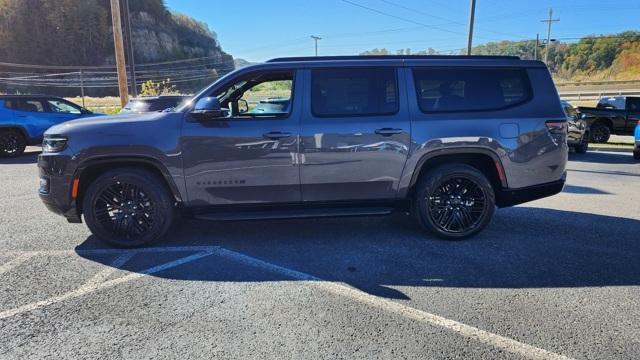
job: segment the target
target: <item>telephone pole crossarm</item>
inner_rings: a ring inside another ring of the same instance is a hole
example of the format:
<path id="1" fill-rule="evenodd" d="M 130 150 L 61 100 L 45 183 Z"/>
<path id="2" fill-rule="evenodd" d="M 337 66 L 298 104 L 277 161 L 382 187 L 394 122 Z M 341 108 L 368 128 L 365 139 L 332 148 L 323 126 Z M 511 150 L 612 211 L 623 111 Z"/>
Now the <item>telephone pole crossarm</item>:
<path id="1" fill-rule="evenodd" d="M 545 47 L 545 58 L 544 62 L 548 65 L 548 59 L 551 42 L 551 29 L 552 23 L 561 21 L 559 20 L 561 19 L 553 19 L 553 11 L 551 7 L 549 10 L 549 18 L 545 20 L 541 20 L 541 22 L 546 23 L 547 23 L 548 26 L 547 31 L 547 37 Z"/>

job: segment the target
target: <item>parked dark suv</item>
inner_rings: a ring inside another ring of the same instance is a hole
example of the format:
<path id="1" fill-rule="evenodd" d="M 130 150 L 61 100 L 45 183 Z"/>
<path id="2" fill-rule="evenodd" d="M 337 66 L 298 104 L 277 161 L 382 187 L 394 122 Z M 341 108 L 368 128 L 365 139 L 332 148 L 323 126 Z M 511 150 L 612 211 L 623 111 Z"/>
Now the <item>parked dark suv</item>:
<path id="1" fill-rule="evenodd" d="M 199 93 L 191 102 L 170 112 L 116 116 L 68 122 L 47 131 L 39 161 L 41 198 L 50 210 L 63 215 L 71 222 L 81 222 L 81 214 L 92 232 L 99 238 L 117 246 L 139 246 L 163 236 L 178 213 L 210 220 L 231 220 L 334 216 L 383 215 L 398 209 L 413 214 L 422 226 L 443 238 L 458 239 L 476 234 L 488 224 L 496 207 L 506 207 L 559 193 L 564 187 L 567 157 L 567 120 L 548 70 L 541 62 L 508 57 L 452 57 L 384 56 L 380 57 L 339 57 L 283 58 L 233 71 Z M 251 111 L 249 104 L 267 103 L 274 98 L 288 106 L 263 106 L 261 111 Z"/>

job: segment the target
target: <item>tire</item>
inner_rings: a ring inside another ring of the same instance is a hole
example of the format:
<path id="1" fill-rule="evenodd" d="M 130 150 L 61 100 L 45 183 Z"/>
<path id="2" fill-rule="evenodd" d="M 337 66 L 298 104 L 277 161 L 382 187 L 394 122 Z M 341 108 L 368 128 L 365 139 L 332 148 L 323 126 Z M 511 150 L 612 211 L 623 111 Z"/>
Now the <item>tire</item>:
<path id="1" fill-rule="evenodd" d="M 609 139 L 611 134 L 611 130 L 604 122 L 598 121 L 593 124 L 590 129 L 591 140 L 596 143 L 606 143 Z"/>
<path id="2" fill-rule="evenodd" d="M 580 144 L 574 147 L 575 152 L 579 154 L 584 154 L 587 152 L 589 144 L 589 135 L 587 134 L 585 134 L 582 139 Z"/>
<path id="3" fill-rule="evenodd" d="M 489 181 L 479 170 L 464 164 L 453 164 L 436 167 L 423 176 L 422 176 L 415 193 L 414 206 L 414 212 L 419 222 L 423 227 L 439 237 L 449 240 L 457 240 L 467 238 L 476 234 L 485 228 L 490 221 L 495 210 L 495 196 L 493 188 Z"/>
<path id="4" fill-rule="evenodd" d="M 175 217 L 174 199 L 161 179 L 151 172 L 133 168 L 119 168 L 107 172 L 101 175 L 90 184 L 83 196 L 82 205 L 85 221 L 92 233 L 101 240 L 115 247 L 136 247 L 149 244 L 161 238 L 170 228 Z"/>
<path id="5" fill-rule="evenodd" d="M 15 157 L 19 156 L 24 153 L 26 146 L 26 140 L 20 131 L 12 129 L 6 130 L 0 130 L 0 157 Z"/>

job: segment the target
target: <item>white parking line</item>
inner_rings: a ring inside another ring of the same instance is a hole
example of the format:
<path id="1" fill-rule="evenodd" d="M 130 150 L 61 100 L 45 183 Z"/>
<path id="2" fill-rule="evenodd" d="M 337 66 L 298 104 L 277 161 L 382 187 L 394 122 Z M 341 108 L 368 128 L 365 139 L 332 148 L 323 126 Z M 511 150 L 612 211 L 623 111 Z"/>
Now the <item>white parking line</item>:
<path id="1" fill-rule="evenodd" d="M 117 249 L 105 249 L 77 250 L 78 254 L 120 254 L 110 267 L 99 273 L 78 289 L 65 294 L 0 312 L 0 319 L 2 319 L 60 302 L 65 300 L 82 296 L 98 290 L 115 286 L 147 275 L 156 273 L 188 263 L 210 255 L 217 255 L 247 265 L 287 276 L 299 280 L 304 280 L 327 291 L 413 320 L 440 327 L 486 344 L 532 359 L 570 359 L 568 357 L 477 328 L 469 325 L 402 304 L 394 301 L 378 297 L 344 285 L 326 281 L 318 277 L 271 263 L 234 251 L 215 246 L 186 246 L 182 247 L 147 248 L 129 250 Z M 108 276 L 122 266 L 136 254 L 146 253 L 188 252 L 197 250 L 197 253 L 112 280 L 105 281 Z M 38 253 L 54 255 L 61 254 L 77 254 L 72 250 L 54 250 L 52 251 L 42 251 L 24 252 L 17 258 L 0 267 L 0 274 L 5 267 L 10 269 Z"/>
<path id="2" fill-rule="evenodd" d="M 127 249 L 108 248 L 98 249 L 57 250 L 42 250 L 32 251 L 28 250 L 24 251 L 18 250 L 9 250 L 4 253 L 17 255 L 30 254 L 39 254 L 52 256 L 59 255 L 74 255 L 78 254 L 83 255 L 112 255 L 135 252 L 136 253 L 161 253 L 184 252 L 191 252 L 210 251 L 219 248 L 218 246 L 175 246 L 173 247 L 159 247 L 149 248 Z"/>
<path id="3" fill-rule="evenodd" d="M 569 359 L 568 357 L 555 353 L 506 337 L 482 330 L 478 328 L 421 310 L 416 309 L 396 302 L 378 297 L 337 283 L 324 281 L 318 277 L 274 264 L 237 252 L 221 248 L 216 250 L 214 254 L 248 265 L 288 276 L 296 279 L 312 281 L 317 286 L 327 291 L 401 316 L 432 325 L 444 328 L 480 342 L 532 359 Z"/>
<path id="4" fill-rule="evenodd" d="M 35 256 L 39 253 L 37 252 L 28 252 L 30 253 L 25 253 L 17 255 L 15 258 L 1 265 L 0 266 L 0 275 L 11 270 L 12 269 L 18 266 L 30 258 Z"/>
<path id="5" fill-rule="evenodd" d="M 143 270 L 137 273 L 132 273 L 128 275 L 108 281 L 103 281 L 119 266 L 124 265 L 132 256 L 136 254 L 136 251 L 129 251 L 119 257 L 112 263 L 112 267 L 96 275 L 85 284 L 76 290 L 40 301 L 28 304 L 12 309 L 0 312 L 0 320 L 6 318 L 22 313 L 30 311 L 66 300 L 78 297 L 94 292 L 98 290 L 107 288 L 133 280 L 137 279 L 146 275 L 153 274 L 159 272 L 185 264 L 213 254 L 213 251 L 204 251 L 169 262 Z"/>

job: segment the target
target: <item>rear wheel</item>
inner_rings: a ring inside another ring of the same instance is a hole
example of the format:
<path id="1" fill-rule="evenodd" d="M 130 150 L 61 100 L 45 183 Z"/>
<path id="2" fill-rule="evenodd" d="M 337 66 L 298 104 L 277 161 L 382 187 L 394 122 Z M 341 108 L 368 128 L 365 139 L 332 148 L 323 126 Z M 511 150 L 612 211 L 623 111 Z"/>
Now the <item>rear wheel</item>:
<path id="1" fill-rule="evenodd" d="M 611 134 L 611 130 L 604 122 L 598 121 L 591 126 L 590 131 L 591 136 L 591 140 L 596 143 L 606 143 L 609 139 Z"/>
<path id="2" fill-rule="evenodd" d="M 470 166 L 462 164 L 453 164 L 438 167 L 430 171 L 422 177 L 418 186 L 415 197 L 415 212 L 421 225 L 438 236 L 447 239 L 454 240 L 466 238 L 480 232 L 490 221 L 495 209 L 495 194 L 489 181 L 481 172 Z"/>
<path id="3" fill-rule="evenodd" d="M 122 168 L 107 172 L 100 176 L 88 187 L 83 199 L 83 210 L 86 223 L 92 233 L 102 240 L 117 247 L 134 247 L 148 244 L 162 237 L 169 229 L 173 221 L 175 212 L 172 196 L 158 177 L 147 171 L 131 168 Z"/>
<path id="4" fill-rule="evenodd" d="M 0 130 L 0 157 L 16 157 L 24 153 L 26 146 L 26 140 L 22 134 L 18 131 L 13 129 L 6 130 Z"/>

